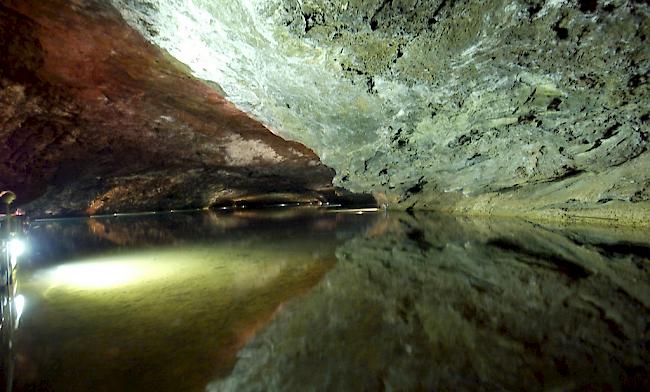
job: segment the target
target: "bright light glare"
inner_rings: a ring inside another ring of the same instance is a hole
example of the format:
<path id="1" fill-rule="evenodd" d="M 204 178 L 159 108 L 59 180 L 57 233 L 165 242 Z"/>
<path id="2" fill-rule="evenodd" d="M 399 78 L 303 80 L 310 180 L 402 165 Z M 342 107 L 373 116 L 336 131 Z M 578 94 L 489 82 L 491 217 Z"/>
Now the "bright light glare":
<path id="1" fill-rule="evenodd" d="M 9 241 L 7 246 L 9 253 L 11 265 L 12 268 L 16 268 L 18 261 L 18 257 L 23 254 L 26 248 L 25 244 L 21 239 L 14 238 Z"/>
<path id="2" fill-rule="evenodd" d="M 26 248 L 24 242 L 19 239 L 15 238 L 14 238 L 9 241 L 8 246 L 9 251 L 11 256 L 13 257 L 17 257 L 21 256 L 24 252 Z"/>
<path id="3" fill-rule="evenodd" d="M 25 299 L 23 295 L 16 295 L 14 299 L 14 303 L 16 314 L 16 322 L 15 327 L 17 328 L 24 309 L 25 303 Z"/>
<path id="4" fill-rule="evenodd" d="M 53 272 L 53 280 L 55 284 L 61 284 L 90 289 L 96 289 L 109 288 L 126 284 L 132 282 L 143 275 L 143 271 L 131 265 L 125 263 L 107 262 L 99 262 L 95 263 L 80 263 L 64 265 L 57 267 Z"/>

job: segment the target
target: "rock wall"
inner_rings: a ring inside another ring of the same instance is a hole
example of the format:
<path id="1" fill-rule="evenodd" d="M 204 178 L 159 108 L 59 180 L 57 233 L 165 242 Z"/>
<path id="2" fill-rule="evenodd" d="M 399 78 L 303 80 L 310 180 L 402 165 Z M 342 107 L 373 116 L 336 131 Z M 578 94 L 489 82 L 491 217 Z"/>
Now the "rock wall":
<path id="1" fill-rule="evenodd" d="M 392 208 L 441 209 L 478 213 L 521 214 L 555 218 L 582 217 L 646 224 L 650 217 L 650 154 L 648 150 L 650 46 L 650 6 L 642 1 L 493 0 L 485 1 L 414 0 L 308 0 L 220 1 L 112 0 L 127 21 L 147 38 L 190 67 L 195 75 L 218 83 L 235 105 L 255 116 L 278 134 L 307 144 L 336 172 L 336 183 L 353 191 L 370 191 Z"/>
<path id="2" fill-rule="evenodd" d="M 106 2 L 97 0 L 70 1 L 2 0 L 0 6 L 0 189 L 13 189 L 18 195 L 18 202 L 32 215 L 100 213 L 202 207 L 265 194 L 267 199 L 296 200 L 319 200 L 322 192 L 332 192 L 331 179 L 334 172 L 323 165 L 311 150 L 298 143 L 288 142 L 273 134 L 223 98 L 218 89 L 192 77 L 185 67 L 146 41 L 123 21 L 118 12 Z"/>

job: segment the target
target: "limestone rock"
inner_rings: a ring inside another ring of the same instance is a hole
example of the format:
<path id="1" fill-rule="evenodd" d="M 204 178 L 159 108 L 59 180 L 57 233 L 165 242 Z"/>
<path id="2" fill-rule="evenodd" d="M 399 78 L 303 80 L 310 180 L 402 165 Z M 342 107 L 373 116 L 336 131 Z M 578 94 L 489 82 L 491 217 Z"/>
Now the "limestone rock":
<path id="1" fill-rule="evenodd" d="M 298 143 L 282 140 L 225 100 L 215 87 L 189 76 L 186 68 L 146 41 L 123 21 L 118 12 L 104 1 L 21 1 L 0 1 L 0 185 L 0 189 L 13 189 L 18 195 L 18 202 L 32 215 L 100 213 L 202 207 L 265 194 L 283 194 L 283 200 L 305 201 L 322 199 L 321 191 L 332 192 L 332 170 L 324 166 L 311 150 Z"/>
<path id="2" fill-rule="evenodd" d="M 650 45 L 650 6 L 641 1 L 579 1 L 493 0 L 485 2 L 430 0 L 420 1 L 292 0 L 232 1 L 111 0 L 127 21 L 147 38 L 190 67 L 195 76 L 219 83 L 231 102 L 268 125 L 273 132 L 311 146 L 324 162 L 336 170 L 336 183 L 353 191 L 372 191 L 391 208 L 432 208 L 481 213 L 522 213 L 559 218 L 566 216 L 609 218 L 642 224 L 650 218 L 650 155 L 648 148 Z"/>

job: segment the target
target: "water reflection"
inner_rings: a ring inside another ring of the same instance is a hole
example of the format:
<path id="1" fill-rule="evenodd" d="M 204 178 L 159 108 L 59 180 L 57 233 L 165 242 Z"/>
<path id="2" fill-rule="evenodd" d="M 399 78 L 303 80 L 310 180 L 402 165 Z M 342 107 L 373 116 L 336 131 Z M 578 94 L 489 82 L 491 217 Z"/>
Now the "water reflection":
<path id="1" fill-rule="evenodd" d="M 23 237 L 23 220 L 21 216 L 5 215 L 0 215 L 0 385 L 4 390 L 11 391 L 13 383 L 14 361 L 14 339 L 15 331 L 19 327 L 20 321 L 25 305 L 25 297 L 17 293 L 16 278 L 16 271 L 21 257 L 26 251 L 25 241 Z"/>
<path id="2" fill-rule="evenodd" d="M 226 375 L 233 367 L 237 352 L 289 300 L 301 295 L 315 285 L 334 264 L 336 247 L 367 225 L 369 220 L 349 214 L 314 214 L 313 209 L 286 215 L 273 213 L 253 214 L 217 214 L 213 213 L 36 222 L 31 228 L 31 241 L 35 247 L 18 272 L 18 290 L 30 303 L 14 336 L 14 391 L 39 390 L 68 391 L 158 391 L 203 390 L 212 378 Z"/>
<path id="3" fill-rule="evenodd" d="M 337 250 L 338 263 L 308 295 L 292 303 L 274 319 L 273 323 L 239 352 L 239 360 L 232 374 L 209 385 L 209 391 L 248 390 L 300 390 L 303 385 L 318 390 L 650 390 L 650 328 L 650 234 L 644 232 L 579 227 L 557 228 L 518 221 L 473 220 L 431 215 L 393 214 Z"/>
<path id="4" fill-rule="evenodd" d="M 649 390 L 650 332 L 650 232 L 588 227 L 557 227 L 514 221 L 467 219 L 431 214 L 334 212 L 311 210 L 188 214 L 36 222 L 30 231 L 30 254 L 19 263 L 18 292 L 27 303 L 14 338 L 15 390 L 94 391 L 203 391 L 266 390 L 591 390 L 614 389 Z"/>

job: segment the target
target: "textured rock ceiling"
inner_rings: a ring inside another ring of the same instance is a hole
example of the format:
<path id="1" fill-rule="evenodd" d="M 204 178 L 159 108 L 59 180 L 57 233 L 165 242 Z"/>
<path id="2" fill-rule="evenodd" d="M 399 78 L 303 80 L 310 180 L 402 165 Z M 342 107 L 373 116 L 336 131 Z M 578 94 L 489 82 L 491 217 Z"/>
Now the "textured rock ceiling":
<path id="1" fill-rule="evenodd" d="M 552 1 L 343 0 L 227 0 L 111 0 L 127 21 L 147 38 L 190 67 L 196 76 L 219 84 L 230 101 L 271 128 L 277 134 L 309 145 L 337 174 L 335 183 L 355 191 L 370 191 L 395 208 L 437 208 L 477 212 L 510 213 L 560 217 L 567 215 L 631 220 L 639 223 L 648 218 L 650 191 L 650 154 L 648 150 L 650 44 L 650 9 L 647 3 L 630 1 Z"/>
<path id="2" fill-rule="evenodd" d="M 331 191 L 332 170 L 322 165 L 312 151 L 299 144 L 281 139 L 226 101 L 211 87 L 189 76 L 186 69 L 147 42 L 124 22 L 117 11 L 104 1 L 21 0 L 0 2 L 0 172 L 0 189 L 13 189 L 26 210 L 33 214 L 70 214 L 200 207 L 262 196 L 277 200 L 314 200 Z"/>
<path id="3" fill-rule="evenodd" d="M 373 192 L 381 202 L 395 208 L 439 209 L 475 213 L 522 214 L 540 217 L 591 217 L 640 224 L 650 221 L 650 163 L 649 140 L 650 5 L 640 1 L 591 1 L 307 0 L 209 0 L 3 1 L 3 52 L 22 45 L 29 49 L 17 65 L 3 57 L 2 102 L 11 102 L 0 118 L 10 159 L 3 162 L 1 182 L 40 195 L 48 185 L 48 198 L 84 194 L 69 207 L 72 211 L 84 202 L 104 208 L 207 204 L 233 196 L 278 191 L 304 192 L 326 186 L 330 173 L 307 148 L 278 138 L 234 109 L 244 110 L 280 136 L 312 147 L 324 164 L 336 170 L 335 184 L 354 191 Z M 145 38 L 187 66 L 187 70 L 143 40 L 124 25 L 109 3 Z M 189 72 L 207 83 L 185 76 Z"/>

